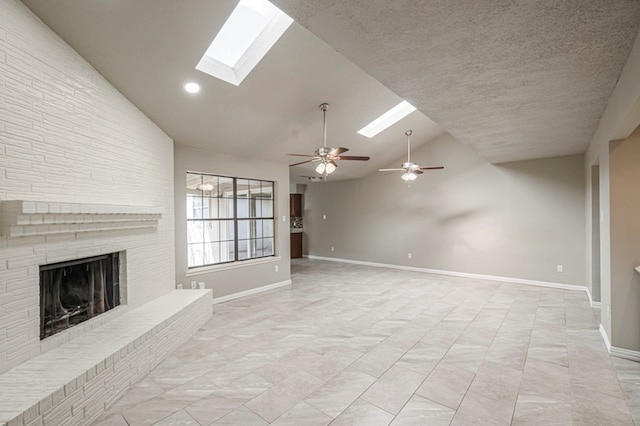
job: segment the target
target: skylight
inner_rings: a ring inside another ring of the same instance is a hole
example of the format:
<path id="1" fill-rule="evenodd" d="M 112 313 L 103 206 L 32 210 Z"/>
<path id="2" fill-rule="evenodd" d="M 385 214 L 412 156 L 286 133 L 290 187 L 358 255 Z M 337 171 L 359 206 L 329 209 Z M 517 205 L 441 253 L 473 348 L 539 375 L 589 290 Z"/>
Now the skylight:
<path id="1" fill-rule="evenodd" d="M 406 101 L 403 101 L 386 112 L 363 128 L 356 133 L 371 138 L 397 122 L 417 109 Z"/>
<path id="2" fill-rule="evenodd" d="M 196 69 L 237 86 L 241 83 L 283 34 L 294 20 L 266 0 L 241 0 L 218 33 L 197 65 Z"/>

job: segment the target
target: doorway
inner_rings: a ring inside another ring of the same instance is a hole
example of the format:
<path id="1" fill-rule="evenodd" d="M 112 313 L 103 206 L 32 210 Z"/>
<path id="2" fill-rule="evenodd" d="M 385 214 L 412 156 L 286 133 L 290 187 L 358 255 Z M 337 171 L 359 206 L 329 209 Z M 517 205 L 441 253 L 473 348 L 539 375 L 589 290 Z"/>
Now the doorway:
<path id="1" fill-rule="evenodd" d="M 601 217 L 600 200 L 600 169 L 598 164 L 591 166 L 591 195 L 592 199 L 591 222 L 591 233 L 592 237 L 591 246 L 592 257 L 591 278 L 592 286 L 591 290 L 592 296 L 592 301 L 595 306 L 600 305 L 601 299 L 601 280 L 600 232 Z"/>

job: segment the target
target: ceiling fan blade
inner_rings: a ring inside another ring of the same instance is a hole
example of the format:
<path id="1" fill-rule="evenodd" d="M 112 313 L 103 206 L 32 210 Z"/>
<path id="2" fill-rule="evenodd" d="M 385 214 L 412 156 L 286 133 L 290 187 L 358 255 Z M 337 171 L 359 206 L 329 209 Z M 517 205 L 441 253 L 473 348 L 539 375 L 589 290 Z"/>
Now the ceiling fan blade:
<path id="1" fill-rule="evenodd" d="M 420 167 L 420 170 L 435 170 L 444 169 L 444 166 L 437 166 L 433 167 Z"/>
<path id="2" fill-rule="evenodd" d="M 314 157 L 314 155 L 298 154 L 292 154 L 290 153 L 285 155 L 293 156 L 310 157 Z"/>
<path id="3" fill-rule="evenodd" d="M 350 160 L 367 161 L 371 158 L 367 156 L 337 156 L 336 159 L 339 160 Z"/>
<path id="4" fill-rule="evenodd" d="M 315 159 L 311 159 L 309 160 L 304 161 L 297 163 L 288 165 L 290 166 L 288 167 L 291 167 L 307 163 L 313 162 L 314 160 Z"/>
<path id="5" fill-rule="evenodd" d="M 401 171 L 405 171 L 405 169 L 401 168 L 393 168 L 389 169 L 378 169 L 378 171 L 383 172 Z"/>
<path id="6" fill-rule="evenodd" d="M 344 147 L 339 147 L 335 148 L 331 148 L 329 152 L 329 155 L 334 156 L 338 156 L 342 153 L 349 151 L 349 149 Z"/>
<path id="7" fill-rule="evenodd" d="M 423 174 L 424 172 L 419 169 L 415 170 L 412 172 L 415 174 Z"/>

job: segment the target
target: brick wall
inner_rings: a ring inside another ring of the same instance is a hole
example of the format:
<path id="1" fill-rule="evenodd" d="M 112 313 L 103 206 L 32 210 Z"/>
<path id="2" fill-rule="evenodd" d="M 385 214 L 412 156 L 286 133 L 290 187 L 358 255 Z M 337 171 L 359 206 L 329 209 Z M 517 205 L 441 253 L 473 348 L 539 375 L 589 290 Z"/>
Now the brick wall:
<path id="1" fill-rule="evenodd" d="M 28 200 L 58 205 L 62 203 L 101 204 L 148 207 L 161 214 L 157 228 L 133 229 L 0 238 L 0 373 L 83 333 L 91 324 L 39 342 L 38 265 L 119 251 L 125 251 L 126 304 L 132 308 L 170 291 L 174 285 L 173 141 L 113 87 L 84 60 L 17 0 L 0 0 L 0 200 Z"/>
<path id="2" fill-rule="evenodd" d="M 0 375 L 0 426 L 33 426 L 90 425 L 135 383 L 145 376 L 169 354 L 187 340 L 190 335 L 212 317 L 211 290 L 175 290 L 121 316 L 103 327 L 87 333 L 69 345 L 63 345 Z M 64 368 L 52 369 L 51 364 L 63 363 Z"/>

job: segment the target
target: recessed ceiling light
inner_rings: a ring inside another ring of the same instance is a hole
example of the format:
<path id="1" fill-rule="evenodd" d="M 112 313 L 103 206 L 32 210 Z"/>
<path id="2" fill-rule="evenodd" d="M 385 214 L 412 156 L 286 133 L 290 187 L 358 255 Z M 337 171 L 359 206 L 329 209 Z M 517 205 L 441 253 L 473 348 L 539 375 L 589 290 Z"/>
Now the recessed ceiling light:
<path id="1" fill-rule="evenodd" d="M 406 101 L 403 101 L 386 112 L 363 128 L 356 133 L 371 138 L 397 122 L 417 109 Z"/>
<path id="2" fill-rule="evenodd" d="M 266 0 L 241 0 L 213 40 L 195 68 L 217 78 L 238 86 L 283 34 L 294 20 Z"/>
<path id="3" fill-rule="evenodd" d="M 196 93 L 200 91 L 200 87 L 197 83 L 193 82 L 189 82 L 185 84 L 184 89 L 189 93 Z"/>

